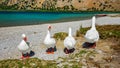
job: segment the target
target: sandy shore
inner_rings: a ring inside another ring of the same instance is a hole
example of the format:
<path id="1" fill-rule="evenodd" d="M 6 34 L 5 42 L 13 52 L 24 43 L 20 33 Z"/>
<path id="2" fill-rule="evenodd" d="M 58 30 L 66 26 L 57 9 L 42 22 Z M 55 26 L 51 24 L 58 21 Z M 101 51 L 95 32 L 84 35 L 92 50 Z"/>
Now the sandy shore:
<path id="1" fill-rule="evenodd" d="M 47 55 L 45 52 L 46 47 L 43 45 L 43 41 L 46 35 L 47 29 L 48 24 L 42 24 L 40 25 L 34 25 L 24 26 L 8 27 L 4 27 L 0 28 L 0 60 L 5 59 L 9 59 L 18 58 L 16 59 L 20 58 L 21 54 L 18 50 L 17 47 L 17 46 L 21 41 L 21 34 L 24 33 L 27 35 L 28 39 L 29 42 L 33 45 L 32 48 L 32 49 L 35 53 L 36 54 L 32 57 L 37 57 L 41 59 L 52 60 L 65 55 L 63 52 L 63 50 L 59 49 L 58 50 L 54 55 Z M 74 36 L 77 29 L 79 29 L 80 25 L 82 25 L 82 27 L 87 27 L 91 25 L 91 20 L 83 20 L 81 21 L 75 21 L 69 22 L 55 23 L 50 25 L 52 25 L 52 29 L 51 34 L 53 35 L 54 33 L 61 32 L 68 32 L 68 27 L 72 27 L 72 31 Z M 96 23 L 98 25 L 109 25 L 107 24 L 116 25 L 120 25 L 120 17 L 99 17 L 101 18 L 97 18 Z"/>

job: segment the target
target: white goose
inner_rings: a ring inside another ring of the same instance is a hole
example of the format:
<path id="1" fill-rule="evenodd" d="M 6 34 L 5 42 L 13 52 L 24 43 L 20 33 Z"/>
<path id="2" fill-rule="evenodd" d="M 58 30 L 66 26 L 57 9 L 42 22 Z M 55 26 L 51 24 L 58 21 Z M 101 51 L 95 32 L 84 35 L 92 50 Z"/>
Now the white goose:
<path id="1" fill-rule="evenodd" d="M 96 31 L 95 22 L 96 19 L 94 15 L 92 18 L 92 28 L 86 32 L 85 37 L 85 38 L 88 43 L 94 43 L 99 40 L 99 34 L 97 30 Z"/>
<path id="2" fill-rule="evenodd" d="M 46 50 L 47 54 L 54 54 L 54 51 L 56 50 L 54 50 L 56 46 L 55 47 L 56 43 L 56 42 L 54 38 L 52 38 L 50 33 L 51 29 L 51 25 L 48 26 L 47 34 L 45 38 L 44 43 L 48 49 L 47 48 L 47 52 Z"/>
<path id="3" fill-rule="evenodd" d="M 22 54 L 22 59 L 28 57 L 29 57 L 30 49 L 30 47 L 28 43 L 27 42 L 27 38 L 25 34 L 22 34 L 22 37 L 23 39 L 18 46 L 18 48 Z"/>
<path id="4" fill-rule="evenodd" d="M 73 36 L 72 35 L 72 31 L 70 27 L 69 28 L 69 32 L 67 37 L 66 37 L 64 41 L 64 45 L 66 49 L 65 52 L 66 54 L 71 53 L 71 49 L 72 51 L 73 52 L 75 44 L 76 44 L 76 42 Z"/>

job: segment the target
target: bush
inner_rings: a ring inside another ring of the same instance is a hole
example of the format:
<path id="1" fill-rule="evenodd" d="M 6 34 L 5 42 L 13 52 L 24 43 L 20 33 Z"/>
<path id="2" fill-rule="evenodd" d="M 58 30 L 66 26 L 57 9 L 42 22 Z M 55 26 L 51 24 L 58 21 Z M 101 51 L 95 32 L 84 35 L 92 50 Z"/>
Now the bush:
<path id="1" fill-rule="evenodd" d="M 79 30 L 76 31 L 76 37 L 78 37 L 82 34 L 84 34 L 85 36 L 86 31 L 90 29 L 90 27 L 86 28 L 83 28 L 80 26 Z"/>
<path id="2" fill-rule="evenodd" d="M 60 33 L 55 33 L 53 37 L 57 40 L 63 40 L 69 35 L 67 33 L 63 32 L 58 32 Z"/>

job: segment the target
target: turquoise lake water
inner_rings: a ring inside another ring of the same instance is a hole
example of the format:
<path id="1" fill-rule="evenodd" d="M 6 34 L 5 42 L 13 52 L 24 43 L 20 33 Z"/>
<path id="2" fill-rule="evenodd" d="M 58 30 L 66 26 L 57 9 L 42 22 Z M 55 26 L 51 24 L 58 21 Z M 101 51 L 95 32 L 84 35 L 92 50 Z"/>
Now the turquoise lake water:
<path id="1" fill-rule="evenodd" d="M 108 14 L 111 12 L 107 13 L 109 12 L 66 12 L 68 13 L 64 12 L 15 12 L 1 11 L 0 14 L 0 27 L 11 26 L 15 26 L 26 25 L 37 24 L 52 23 L 56 23 L 68 21 L 79 20 L 88 19 L 97 14 Z"/>

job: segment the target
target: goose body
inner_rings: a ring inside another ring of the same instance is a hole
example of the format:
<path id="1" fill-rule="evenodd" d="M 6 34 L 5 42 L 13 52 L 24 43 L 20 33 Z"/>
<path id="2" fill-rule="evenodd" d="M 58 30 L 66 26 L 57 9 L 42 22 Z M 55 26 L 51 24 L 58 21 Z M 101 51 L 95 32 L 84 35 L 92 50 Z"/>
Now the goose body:
<path id="1" fill-rule="evenodd" d="M 85 37 L 86 41 L 90 43 L 94 43 L 99 40 L 99 34 L 97 30 L 96 31 L 95 22 L 95 18 L 96 20 L 95 15 L 92 19 L 92 25 L 91 29 L 86 32 Z"/>
<path id="2" fill-rule="evenodd" d="M 18 46 L 19 51 L 22 53 L 22 59 L 30 57 L 29 56 L 31 51 L 31 46 L 33 46 L 29 44 L 31 43 L 27 42 L 27 38 L 24 33 L 23 35 L 22 33 L 22 37 L 23 39 Z"/>
<path id="3" fill-rule="evenodd" d="M 29 50 L 30 47 L 28 45 L 23 39 L 18 46 L 18 48 L 20 51 L 21 52 L 24 54 L 26 54 Z"/>
<path id="4" fill-rule="evenodd" d="M 55 39 L 53 38 L 51 38 L 49 29 L 45 38 L 44 43 L 47 47 L 48 48 L 52 47 L 53 49 L 56 43 Z"/>
<path id="5" fill-rule="evenodd" d="M 51 26 L 49 25 L 48 27 L 47 34 L 44 40 L 44 44 L 45 44 L 47 48 L 46 52 L 48 53 L 46 54 L 54 54 L 54 51 L 56 51 L 56 43 L 55 39 L 51 37 L 50 30 L 51 30 Z"/>
<path id="6" fill-rule="evenodd" d="M 64 41 L 64 45 L 68 50 L 74 48 L 74 47 L 76 43 L 75 39 L 74 38 L 73 36 L 72 38 L 71 29 L 70 27 L 69 29 L 69 33 L 67 37 L 66 37 Z"/>

